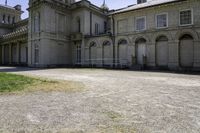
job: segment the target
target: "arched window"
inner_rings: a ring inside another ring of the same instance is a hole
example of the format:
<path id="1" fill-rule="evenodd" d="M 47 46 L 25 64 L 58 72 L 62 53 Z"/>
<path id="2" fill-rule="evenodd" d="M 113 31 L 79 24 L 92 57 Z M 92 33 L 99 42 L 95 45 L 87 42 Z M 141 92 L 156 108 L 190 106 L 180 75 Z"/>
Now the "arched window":
<path id="1" fill-rule="evenodd" d="M 182 36 L 181 35 L 180 40 L 188 40 L 189 38 L 189 40 L 194 38 L 190 35 L 188 34 L 186 34 Z"/>
<path id="2" fill-rule="evenodd" d="M 110 41 L 104 41 L 103 44 L 103 46 L 106 46 L 111 45 Z"/>
<path id="3" fill-rule="evenodd" d="M 118 45 L 124 45 L 128 44 L 127 40 L 123 39 L 121 39 L 118 43 Z"/>
<path id="4" fill-rule="evenodd" d="M 91 42 L 90 45 L 90 47 L 96 47 L 96 43 L 95 42 Z"/>
<path id="5" fill-rule="evenodd" d="M 168 41 L 168 38 L 165 36 L 159 36 L 156 40 L 156 42 L 161 41 Z"/>
<path id="6" fill-rule="evenodd" d="M 142 38 L 140 38 L 136 40 L 136 43 L 146 43 L 146 39 Z"/>

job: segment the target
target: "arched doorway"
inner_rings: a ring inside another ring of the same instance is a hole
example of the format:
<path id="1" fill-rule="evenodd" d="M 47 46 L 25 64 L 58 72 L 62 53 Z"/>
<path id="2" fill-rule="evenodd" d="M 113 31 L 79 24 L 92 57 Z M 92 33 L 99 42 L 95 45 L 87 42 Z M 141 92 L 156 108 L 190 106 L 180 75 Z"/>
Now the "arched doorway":
<path id="1" fill-rule="evenodd" d="M 192 36 L 188 34 L 184 34 L 186 35 L 181 36 L 179 40 L 180 41 L 179 48 L 179 55 L 180 59 L 179 57 L 180 60 L 179 60 L 181 68 L 182 67 L 193 67 L 194 59 L 194 44 L 193 40 L 194 40 Z"/>
<path id="2" fill-rule="evenodd" d="M 103 65 L 111 65 L 112 61 L 112 56 L 111 45 L 110 41 L 104 41 L 103 43 L 102 50 L 103 50 L 102 53 L 103 51 L 102 55 L 103 61 Z"/>
<path id="3" fill-rule="evenodd" d="M 90 64 L 94 65 L 96 61 L 97 50 L 96 47 L 97 47 L 95 42 L 91 42 L 89 48 L 89 58 Z"/>
<path id="4" fill-rule="evenodd" d="M 146 40 L 143 38 L 139 38 L 141 39 L 136 40 L 136 60 L 138 65 L 145 65 L 146 63 L 146 58 L 147 54 L 146 47 Z"/>
<path id="5" fill-rule="evenodd" d="M 162 67 L 167 67 L 168 65 L 168 51 L 169 53 L 168 44 L 168 38 L 165 36 L 161 36 L 157 38 L 156 41 L 156 62 L 157 66 Z"/>
<path id="6" fill-rule="evenodd" d="M 121 39 L 120 41 L 119 39 L 118 46 L 118 60 L 119 64 L 122 64 L 120 65 L 125 64 L 127 63 L 127 47 L 128 43 L 127 40 L 123 39 Z"/>

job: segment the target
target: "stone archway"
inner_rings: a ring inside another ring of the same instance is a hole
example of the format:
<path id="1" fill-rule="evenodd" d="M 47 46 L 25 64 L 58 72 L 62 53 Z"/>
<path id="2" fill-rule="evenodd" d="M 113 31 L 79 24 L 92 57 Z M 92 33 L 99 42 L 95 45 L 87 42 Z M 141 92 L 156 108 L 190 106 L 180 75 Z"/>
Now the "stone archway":
<path id="1" fill-rule="evenodd" d="M 94 64 L 93 65 L 96 63 L 97 51 L 97 44 L 95 42 L 91 42 L 89 46 L 89 60 L 90 64 Z"/>
<path id="2" fill-rule="evenodd" d="M 102 57 L 103 65 L 106 66 L 104 65 L 108 66 L 106 65 L 111 65 L 113 61 L 112 48 L 111 42 L 109 41 L 104 41 L 102 45 Z"/>
<path id="3" fill-rule="evenodd" d="M 193 36 L 192 36 L 189 34 L 186 34 L 182 35 L 179 39 L 179 62 L 181 67 L 188 68 L 189 66 L 189 68 L 193 67 L 194 63 L 194 40 Z"/>
<path id="4" fill-rule="evenodd" d="M 128 63 L 127 62 L 127 55 L 128 41 L 125 39 L 120 39 L 118 42 L 117 52 L 118 54 L 118 61 L 120 65 Z"/>
<path id="5" fill-rule="evenodd" d="M 135 48 L 136 52 L 135 51 L 136 55 L 136 61 L 138 65 L 146 65 L 147 52 L 147 48 L 146 43 L 147 42 L 146 39 L 142 38 L 138 38 L 135 43 L 136 49 Z"/>
<path id="6" fill-rule="evenodd" d="M 166 36 L 162 35 L 163 36 L 159 36 L 156 40 L 156 65 L 159 67 L 168 67 L 168 59 L 169 53 L 168 55 L 169 51 L 168 42 L 168 38 Z"/>

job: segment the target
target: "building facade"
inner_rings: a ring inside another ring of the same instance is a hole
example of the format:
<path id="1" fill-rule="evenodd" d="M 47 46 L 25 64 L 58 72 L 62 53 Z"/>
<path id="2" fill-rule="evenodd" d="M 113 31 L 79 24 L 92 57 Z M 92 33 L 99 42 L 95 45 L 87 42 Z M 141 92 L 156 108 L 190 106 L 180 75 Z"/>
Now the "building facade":
<path id="1" fill-rule="evenodd" d="M 118 10 L 109 10 L 105 3 L 100 7 L 95 6 L 91 2 L 84 0 L 77 2 L 73 0 L 29 0 L 29 18 L 25 20 L 20 20 L 20 16 L 22 12 L 20 6 L 13 7 L 1 6 L 0 10 L 6 10 L 1 15 L 0 37 L 0 63 L 3 65 L 27 65 L 31 67 L 45 67 L 68 66 L 103 67 L 108 67 L 147 68 L 167 69 L 176 70 L 200 70 L 200 0 L 138 0 L 138 3 Z"/>

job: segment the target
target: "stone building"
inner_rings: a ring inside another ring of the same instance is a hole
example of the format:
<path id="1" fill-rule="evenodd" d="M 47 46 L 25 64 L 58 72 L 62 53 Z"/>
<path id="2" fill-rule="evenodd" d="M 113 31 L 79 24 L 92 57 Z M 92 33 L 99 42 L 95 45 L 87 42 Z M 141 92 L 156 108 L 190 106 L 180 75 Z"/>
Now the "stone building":
<path id="1" fill-rule="evenodd" d="M 44 67 L 67 66 L 109 67 L 148 68 L 180 70 L 200 70 L 200 0 L 138 0 L 138 3 L 118 10 L 110 10 L 106 5 L 105 0 L 101 7 L 94 6 L 90 1 L 84 0 L 76 2 L 73 0 L 29 0 L 29 18 L 25 20 L 20 20 L 20 16 L 22 12 L 19 5 L 15 7 L 0 6 L 1 13 L 0 20 L 0 63 L 4 65 L 27 65 L 31 67 Z"/>
<path id="2" fill-rule="evenodd" d="M 0 64 L 5 65 L 27 65 L 27 60 L 28 60 L 27 56 L 28 44 L 27 46 L 28 40 L 28 38 L 27 33 L 28 35 L 27 29 L 28 23 L 28 19 L 22 20 L 21 19 L 21 15 L 23 12 L 21 11 L 21 7 L 20 5 L 16 5 L 15 7 L 0 5 Z"/>

